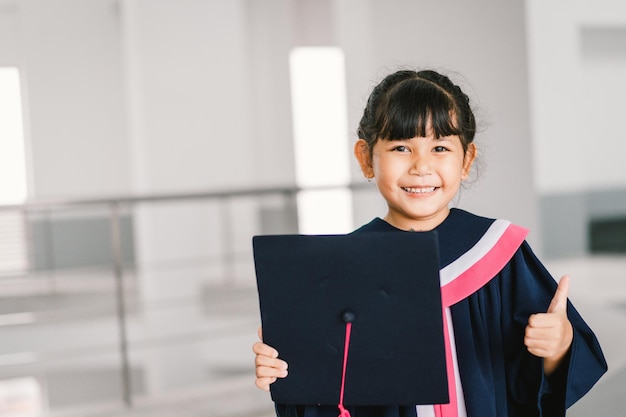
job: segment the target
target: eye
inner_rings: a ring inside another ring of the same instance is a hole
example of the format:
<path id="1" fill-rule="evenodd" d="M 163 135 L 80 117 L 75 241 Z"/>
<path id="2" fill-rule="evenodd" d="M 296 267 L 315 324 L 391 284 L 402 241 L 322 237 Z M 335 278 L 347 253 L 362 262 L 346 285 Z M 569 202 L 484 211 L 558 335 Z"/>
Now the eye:
<path id="1" fill-rule="evenodd" d="M 393 151 L 398 152 L 404 153 L 409 152 L 409 150 L 406 146 L 400 145 L 398 146 L 394 146 L 396 147 L 392 148 Z"/>
<path id="2" fill-rule="evenodd" d="M 437 146 L 433 148 L 433 151 L 438 153 L 441 152 L 445 152 L 449 149 L 444 146 Z"/>

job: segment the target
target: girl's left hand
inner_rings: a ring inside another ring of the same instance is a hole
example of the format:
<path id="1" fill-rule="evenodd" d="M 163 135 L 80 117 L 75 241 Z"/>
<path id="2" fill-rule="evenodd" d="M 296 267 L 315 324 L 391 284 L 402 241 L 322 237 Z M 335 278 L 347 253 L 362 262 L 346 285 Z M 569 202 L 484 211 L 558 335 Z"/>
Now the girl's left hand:
<path id="1" fill-rule="evenodd" d="M 284 361 L 278 358 L 279 354 L 274 348 L 262 342 L 262 328 L 259 326 L 258 331 L 260 342 L 256 342 L 253 346 L 253 351 L 255 354 L 255 360 L 256 378 L 255 383 L 257 387 L 268 392 L 270 389 L 270 385 L 275 382 L 279 378 L 283 378 L 287 376 L 287 363 Z"/>
<path id="2" fill-rule="evenodd" d="M 544 372 L 548 375 L 552 374 L 558 367 L 570 348 L 573 338 L 573 331 L 572 326 L 567 317 L 567 300 L 569 285 L 569 277 L 566 275 L 561 278 L 554 296 L 550 304 L 546 313 L 542 313 L 534 314 L 529 317 L 528 324 L 525 330 L 525 335 L 524 342 L 529 352 L 536 356 L 544 358 Z"/>

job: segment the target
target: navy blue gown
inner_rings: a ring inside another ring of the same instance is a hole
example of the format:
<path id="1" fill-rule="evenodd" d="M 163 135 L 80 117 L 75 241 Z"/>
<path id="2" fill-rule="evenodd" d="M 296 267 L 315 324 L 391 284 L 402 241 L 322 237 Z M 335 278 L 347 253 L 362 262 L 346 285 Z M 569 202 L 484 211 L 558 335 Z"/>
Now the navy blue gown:
<path id="1" fill-rule="evenodd" d="M 435 229 L 439 239 L 442 279 L 462 263 L 468 263 L 460 274 L 464 280 L 479 279 L 468 286 L 460 279 L 452 297 L 445 295 L 442 282 L 442 298 L 448 298 L 450 324 L 453 328 L 454 347 L 457 381 L 456 394 L 451 392 L 451 398 L 456 398 L 469 417 L 557 417 L 565 415 L 565 410 L 583 396 L 607 370 L 607 365 L 595 335 L 568 300 L 567 314 L 575 332 L 571 348 L 561 367 L 549 377 L 544 374 L 542 360 L 528 352 L 523 342 L 525 328 L 531 313 L 546 312 L 558 284 L 533 253 L 525 239 L 525 230 L 503 221 L 480 217 L 459 209 L 452 209 L 447 219 Z M 347 406 L 352 417 L 419 417 L 415 406 Z M 276 412 L 278 417 L 338 417 L 337 406 L 292 405 L 276 404 Z M 352 233 L 370 233 L 396 231 L 405 233 L 377 217 Z M 458 414 L 439 411 L 445 416 Z"/>

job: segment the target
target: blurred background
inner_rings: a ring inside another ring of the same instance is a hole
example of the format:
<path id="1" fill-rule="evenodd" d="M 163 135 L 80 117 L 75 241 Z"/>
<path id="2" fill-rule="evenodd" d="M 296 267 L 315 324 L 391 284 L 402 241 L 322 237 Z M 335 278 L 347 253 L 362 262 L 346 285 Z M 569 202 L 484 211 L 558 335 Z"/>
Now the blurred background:
<path id="1" fill-rule="evenodd" d="M 528 240 L 555 276 L 573 275 L 570 297 L 599 336 L 610 370 L 586 397 L 570 409 L 569 416 L 622 416 L 626 405 L 626 205 L 626 135 L 622 126 L 626 103 L 626 3 L 619 0 L 496 1 L 338 0 L 0 0 L 0 417 L 114 416 L 265 417 L 273 416 L 270 396 L 255 388 L 252 351 L 259 322 L 251 244 L 252 235 L 275 233 L 344 233 L 385 212 L 374 186 L 364 181 L 351 154 L 357 124 L 371 88 L 388 73 L 400 68 L 433 68 L 449 74 L 472 98 L 478 119 L 480 163 L 475 177 L 454 204 L 486 216 L 505 218 L 532 229 Z"/>

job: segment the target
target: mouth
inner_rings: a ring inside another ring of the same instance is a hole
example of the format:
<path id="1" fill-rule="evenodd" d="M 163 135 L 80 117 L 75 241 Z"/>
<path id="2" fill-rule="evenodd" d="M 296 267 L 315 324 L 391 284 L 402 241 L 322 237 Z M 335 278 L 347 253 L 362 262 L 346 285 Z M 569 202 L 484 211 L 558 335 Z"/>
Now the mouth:
<path id="1" fill-rule="evenodd" d="M 431 193 L 437 190 L 440 187 L 436 187 L 432 186 L 430 187 L 400 187 L 406 192 L 412 194 L 424 194 Z"/>

